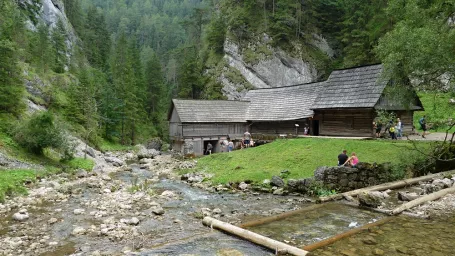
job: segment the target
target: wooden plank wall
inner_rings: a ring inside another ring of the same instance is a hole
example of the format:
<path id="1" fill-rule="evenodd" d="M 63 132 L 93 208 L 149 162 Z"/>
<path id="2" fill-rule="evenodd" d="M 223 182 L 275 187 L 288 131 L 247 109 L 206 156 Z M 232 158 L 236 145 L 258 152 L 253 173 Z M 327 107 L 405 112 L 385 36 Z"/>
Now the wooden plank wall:
<path id="1" fill-rule="evenodd" d="M 293 121 L 271 122 L 253 122 L 250 127 L 251 131 L 250 132 L 254 134 L 272 135 L 289 134 L 296 134 L 295 123 L 299 124 L 298 131 L 298 135 L 303 135 L 305 124 L 311 129 L 309 122 L 304 120 L 302 121 Z"/>
<path id="2" fill-rule="evenodd" d="M 374 116 L 374 109 L 337 109 L 335 110 L 321 110 L 317 112 L 320 117 L 320 135 L 325 136 L 335 136 L 358 137 L 373 137 L 373 131 L 372 124 Z"/>
<path id="3" fill-rule="evenodd" d="M 408 135 L 414 132 L 413 129 L 413 116 L 414 112 L 412 111 L 397 111 L 396 113 L 397 117 L 401 119 L 403 126 L 403 134 L 408 134 Z"/>
<path id="4" fill-rule="evenodd" d="M 202 124 L 196 123 L 184 123 L 182 128 L 183 130 L 183 137 L 187 138 L 188 137 L 193 137 L 216 136 L 220 136 L 224 135 L 225 136 L 229 135 L 229 136 L 241 134 L 243 135 L 246 129 L 246 124 L 242 123 L 200 123 Z"/>

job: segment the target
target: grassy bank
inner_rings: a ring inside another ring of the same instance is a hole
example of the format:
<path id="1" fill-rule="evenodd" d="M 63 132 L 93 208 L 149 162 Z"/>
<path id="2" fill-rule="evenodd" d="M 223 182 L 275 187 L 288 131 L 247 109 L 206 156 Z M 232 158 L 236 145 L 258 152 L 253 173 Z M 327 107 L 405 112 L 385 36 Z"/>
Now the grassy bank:
<path id="1" fill-rule="evenodd" d="M 244 150 L 240 150 L 229 153 L 220 153 L 200 158 L 196 167 L 198 171 L 202 171 L 214 174 L 212 181 L 216 183 L 225 183 L 229 181 L 238 181 L 251 180 L 255 182 L 261 182 L 265 179 L 269 179 L 274 175 L 279 175 L 282 170 L 289 170 L 291 173 L 288 178 L 303 178 L 312 176 L 316 168 L 320 166 L 333 166 L 337 164 L 337 156 L 343 149 L 347 149 L 349 154 L 355 151 L 360 160 L 366 162 L 375 162 L 379 163 L 390 162 L 397 164 L 404 163 L 418 157 L 419 154 L 413 150 L 411 143 L 404 141 L 393 142 L 389 140 L 382 141 L 376 140 L 355 140 L 312 138 L 296 139 L 278 140 L 272 143 L 258 147 Z M 420 142 L 418 146 L 424 149 L 429 147 L 429 143 Z"/>
<path id="2" fill-rule="evenodd" d="M 432 124 L 432 127 L 430 131 L 439 132 L 445 132 L 448 127 L 446 123 L 449 118 L 455 118 L 455 105 L 448 103 L 450 99 L 455 97 L 449 93 L 428 93 L 418 93 L 419 97 L 424 107 L 425 111 L 421 111 L 415 112 L 414 119 L 414 124 L 417 129 L 421 129 L 418 121 L 423 115 L 427 115 L 427 123 Z M 455 131 L 453 128 L 451 132 Z"/>

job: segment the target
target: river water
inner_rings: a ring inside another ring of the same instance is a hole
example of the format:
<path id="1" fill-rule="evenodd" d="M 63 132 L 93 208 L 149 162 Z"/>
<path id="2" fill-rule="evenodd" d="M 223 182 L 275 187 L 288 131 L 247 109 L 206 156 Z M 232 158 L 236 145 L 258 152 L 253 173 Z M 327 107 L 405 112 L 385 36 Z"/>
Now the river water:
<path id="1" fill-rule="evenodd" d="M 51 241 L 58 241 L 58 246 L 50 247 L 37 255 L 90 255 L 95 251 L 107 253 L 111 255 L 137 254 L 142 255 L 258 255 L 275 255 L 272 251 L 202 225 L 201 208 L 219 208 L 222 212 L 219 217 L 222 220 L 237 223 L 311 206 L 300 197 L 292 196 L 274 196 L 270 194 L 244 193 L 216 193 L 206 191 L 175 180 L 162 179 L 149 185 L 151 190 L 158 195 L 164 191 L 173 191 L 178 197 L 165 200 L 155 196 L 165 211 L 165 215 L 152 217 L 143 213 L 147 211 L 143 203 L 134 199 L 135 193 L 131 192 L 131 210 L 126 211 L 126 217 L 137 216 L 142 220 L 137 226 L 138 235 L 121 239 L 98 235 L 94 232 L 76 236 L 71 234 L 75 226 L 99 228 L 109 218 L 119 219 L 125 217 L 125 213 L 112 211 L 110 216 L 95 218 L 87 213 L 100 209 L 92 206 L 91 201 L 103 202 L 105 195 L 91 183 L 81 183 L 78 188 L 79 193 L 73 192 L 68 199 L 50 202 L 44 201 L 29 208 L 31 218 L 22 224 L 10 220 L 13 211 L 4 216 L 0 216 L 0 238 L 29 237 L 30 242 L 25 241 L 18 249 L 18 254 L 35 255 L 29 248 L 31 242 L 44 243 Z M 384 224 L 312 252 L 313 255 L 455 255 L 455 217 L 427 220 L 398 217 Z M 336 203 L 328 203 L 319 208 L 294 215 L 278 221 L 249 228 L 250 230 L 297 247 L 302 247 L 385 217 L 380 214 Z M 132 172 L 118 172 L 112 175 L 112 180 L 124 193 L 134 183 L 140 183 L 155 177 L 154 173 L 132 164 Z M 86 214 L 74 215 L 73 211 L 78 208 L 85 208 Z M 46 225 L 52 217 L 58 218 L 58 222 L 52 225 Z"/>

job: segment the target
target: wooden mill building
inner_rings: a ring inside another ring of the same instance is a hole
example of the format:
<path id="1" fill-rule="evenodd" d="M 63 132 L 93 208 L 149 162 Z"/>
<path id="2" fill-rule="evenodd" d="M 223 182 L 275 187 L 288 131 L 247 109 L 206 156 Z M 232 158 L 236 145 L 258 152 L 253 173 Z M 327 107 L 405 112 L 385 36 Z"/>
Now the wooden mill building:
<path id="1" fill-rule="evenodd" d="M 374 133 L 372 123 L 376 115 L 376 110 L 381 109 L 395 112 L 404 125 L 404 133 L 412 130 L 413 111 L 424 109 L 415 92 L 405 101 L 398 99 L 391 93 L 387 93 L 388 88 L 400 88 L 392 83 L 384 76 L 382 64 L 333 71 L 327 80 L 322 82 L 253 90 L 249 91 L 241 101 L 213 100 L 186 100 L 174 99 L 168 117 L 170 124 L 170 137 L 174 149 L 193 152 L 197 155 L 201 155 L 209 142 L 214 146 L 214 152 L 220 151 L 219 141 L 228 137 L 232 139 L 241 139 L 247 129 L 255 137 L 271 136 L 276 137 L 287 134 L 302 135 L 306 126 L 309 130 L 310 135 L 320 136 L 373 137 Z"/>

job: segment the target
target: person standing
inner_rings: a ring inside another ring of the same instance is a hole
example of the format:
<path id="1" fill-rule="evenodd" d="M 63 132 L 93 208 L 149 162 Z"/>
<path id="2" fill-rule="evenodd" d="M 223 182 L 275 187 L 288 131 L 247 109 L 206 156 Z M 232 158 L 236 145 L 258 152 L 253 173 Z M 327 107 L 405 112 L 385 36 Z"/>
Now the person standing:
<path id="1" fill-rule="evenodd" d="M 397 118 L 397 126 L 396 124 L 397 137 L 401 139 L 402 137 L 402 128 L 403 126 L 401 121 L 400 118 Z"/>
<path id="2" fill-rule="evenodd" d="M 423 129 L 422 138 L 425 138 L 425 134 L 427 129 L 426 124 L 426 116 L 424 115 L 419 121 L 419 123 L 421 127 L 422 131 Z"/>
<path id="3" fill-rule="evenodd" d="M 234 144 L 232 140 L 231 139 L 228 143 L 228 152 L 232 152 L 234 148 Z"/>
<path id="4" fill-rule="evenodd" d="M 211 155 L 213 147 L 213 145 L 209 142 L 208 141 L 206 153 L 207 155 Z"/>
<path id="5" fill-rule="evenodd" d="M 392 124 L 389 129 L 389 133 L 392 139 L 393 140 L 397 140 L 396 133 L 396 129 L 393 123 Z"/>
<path id="6" fill-rule="evenodd" d="M 244 144 L 247 149 L 250 145 L 251 135 L 248 131 L 247 129 L 246 132 L 244 134 Z"/>
<path id="7" fill-rule="evenodd" d="M 338 166 L 343 166 L 347 161 L 349 157 L 347 155 L 347 150 L 344 149 L 341 154 L 338 155 Z"/>

